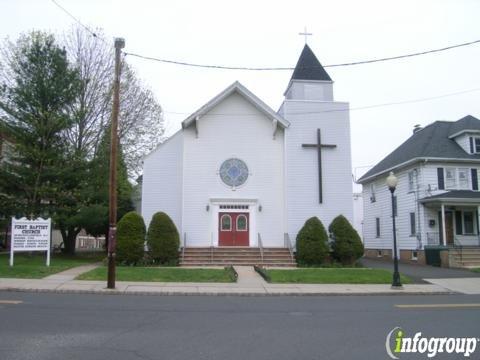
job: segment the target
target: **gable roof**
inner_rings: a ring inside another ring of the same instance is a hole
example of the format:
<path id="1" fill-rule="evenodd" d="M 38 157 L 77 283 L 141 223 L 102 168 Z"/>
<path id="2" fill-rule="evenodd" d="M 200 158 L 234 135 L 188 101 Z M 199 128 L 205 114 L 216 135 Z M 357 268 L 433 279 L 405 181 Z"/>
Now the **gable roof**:
<path id="1" fill-rule="evenodd" d="M 452 124 L 450 131 L 449 138 L 453 138 L 462 134 L 462 133 L 469 132 L 480 132 L 480 120 L 470 115 L 468 115 L 463 118 L 459 120 Z"/>
<path id="2" fill-rule="evenodd" d="M 332 81 L 332 80 L 315 55 L 308 45 L 305 44 L 296 66 L 292 75 L 291 80 L 307 80 L 328 81 Z"/>
<path id="3" fill-rule="evenodd" d="M 233 93 L 238 93 L 262 113 L 268 117 L 273 121 L 276 121 L 281 127 L 286 128 L 291 124 L 278 114 L 244 86 L 240 82 L 236 81 L 200 108 L 188 117 L 182 122 L 182 128 L 187 128 L 195 122 L 197 118 L 202 116 L 208 112 Z"/>
<path id="4" fill-rule="evenodd" d="M 443 121 L 437 121 L 416 132 L 408 139 L 371 169 L 356 182 L 362 183 L 369 179 L 385 173 L 400 165 L 425 159 L 452 160 L 475 160 L 480 161 L 480 154 L 469 154 L 462 149 L 450 135 L 459 130 L 463 126 L 474 126 L 480 128 L 480 120 L 472 116 L 467 116 L 455 122 Z"/>

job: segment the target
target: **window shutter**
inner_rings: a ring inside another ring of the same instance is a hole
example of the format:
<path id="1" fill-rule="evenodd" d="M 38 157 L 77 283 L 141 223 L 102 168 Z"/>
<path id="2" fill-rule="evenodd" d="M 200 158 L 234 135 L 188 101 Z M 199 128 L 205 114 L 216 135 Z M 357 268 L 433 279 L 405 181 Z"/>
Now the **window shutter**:
<path id="1" fill-rule="evenodd" d="M 472 190 L 478 190 L 478 178 L 477 169 L 471 169 L 471 176 L 472 186 Z"/>
<path id="2" fill-rule="evenodd" d="M 461 235 L 462 233 L 462 213 L 459 211 L 455 211 L 455 215 L 456 229 L 456 233 L 457 235 Z"/>
<path id="3" fill-rule="evenodd" d="M 474 141 L 473 137 L 469 137 L 470 147 L 470 153 L 473 154 L 474 152 Z"/>
<path id="4" fill-rule="evenodd" d="M 442 168 L 437 168 L 438 182 L 438 189 L 443 190 L 445 189 L 444 176 L 444 169 Z"/>

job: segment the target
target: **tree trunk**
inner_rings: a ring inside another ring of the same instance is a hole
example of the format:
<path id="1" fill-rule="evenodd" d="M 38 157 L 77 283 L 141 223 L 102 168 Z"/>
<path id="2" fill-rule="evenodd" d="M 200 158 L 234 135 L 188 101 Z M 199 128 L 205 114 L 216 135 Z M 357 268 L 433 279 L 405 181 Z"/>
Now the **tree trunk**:
<path id="1" fill-rule="evenodd" d="M 75 255 L 76 245 L 76 238 L 81 229 L 78 229 L 73 227 L 69 227 L 66 229 L 62 229 L 61 232 L 64 245 L 64 250 L 62 251 L 66 254 L 71 255 Z"/>

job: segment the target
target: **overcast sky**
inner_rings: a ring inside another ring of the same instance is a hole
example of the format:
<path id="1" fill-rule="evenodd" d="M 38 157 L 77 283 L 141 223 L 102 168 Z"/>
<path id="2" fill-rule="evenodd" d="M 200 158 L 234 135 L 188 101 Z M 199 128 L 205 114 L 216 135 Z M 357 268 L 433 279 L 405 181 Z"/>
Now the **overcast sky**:
<path id="1" fill-rule="evenodd" d="M 260 67 L 294 67 L 304 44 L 304 38 L 298 35 L 306 26 L 313 36 L 309 37 L 308 43 L 323 65 L 386 57 L 427 50 L 480 39 L 480 0 L 419 0 L 409 1 L 370 0 L 262 1 L 258 0 L 226 1 L 138 0 L 134 1 L 70 0 L 56 0 L 89 27 L 101 27 L 110 38 L 120 36 L 126 39 L 126 51 L 160 58 L 205 64 Z M 334 82 L 335 100 L 350 102 L 351 109 L 371 105 L 420 99 L 480 88 L 480 43 L 440 53 L 380 63 L 327 69 Z M 147 86 L 153 90 L 164 110 L 169 134 L 178 129 L 183 119 L 237 79 L 277 111 L 292 71 L 253 72 L 201 69 L 151 62 L 131 57 L 127 57 Z M 426 125 L 436 120 L 456 120 L 468 114 L 480 118 L 480 91 L 429 101 L 351 111 L 353 171 L 357 178 L 409 137 L 415 124 Z M 0 36 L 15 39 L 20 33 L 38 29 L 59 33 L 70 28 L 75 22 L 49 0 L 0 0 Z"/>

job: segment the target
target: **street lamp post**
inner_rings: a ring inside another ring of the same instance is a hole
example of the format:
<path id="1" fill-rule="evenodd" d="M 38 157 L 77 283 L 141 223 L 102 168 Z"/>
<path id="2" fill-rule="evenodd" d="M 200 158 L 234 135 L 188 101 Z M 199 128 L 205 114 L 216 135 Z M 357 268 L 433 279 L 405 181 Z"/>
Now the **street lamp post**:
<path id="1" fill-rule="evenodd" d="M 395 205 L 394 194 L 396 187 L 398 183 L 398 178 L 397 178 L 392 171 L 386 179 L 386 183 L 391 193 L 392 212 L 393 234 L 394 259 L 394 270 L 392 284 L 392 289 L 403 289 L 400 279 L 400 275 L 398 269 L 397 245 L 396 238 L 396 234 L 395 211 Z"/>

